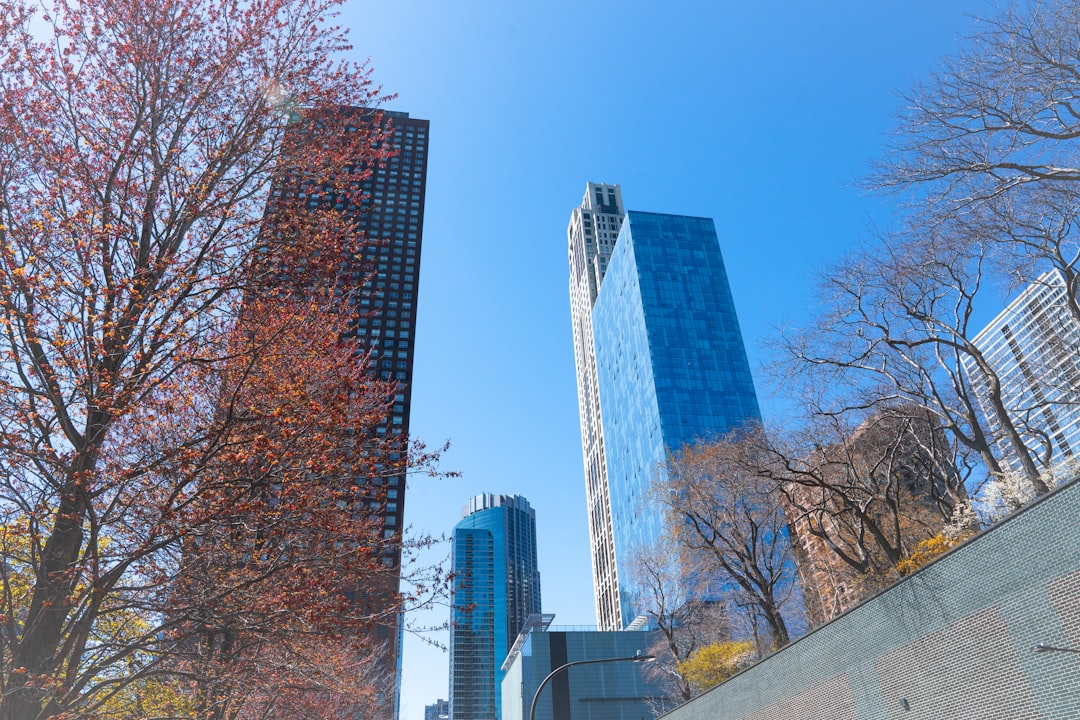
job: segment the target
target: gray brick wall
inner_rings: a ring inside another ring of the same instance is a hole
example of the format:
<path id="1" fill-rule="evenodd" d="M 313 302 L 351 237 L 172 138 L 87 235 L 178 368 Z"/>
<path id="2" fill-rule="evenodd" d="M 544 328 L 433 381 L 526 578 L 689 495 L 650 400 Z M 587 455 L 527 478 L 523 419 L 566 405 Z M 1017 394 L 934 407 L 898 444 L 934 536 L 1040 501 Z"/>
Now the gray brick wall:
<path id="1" fill-rule="evenodd" d="M 1037 643 L 1080 650 L 1080 482 L 1074 482 L 1011 517 L 880 594 L 707 693 L 667 714 L 664 720 L 991 720 L 1080 720 L 1080 653 L 1031 652 Z"/>

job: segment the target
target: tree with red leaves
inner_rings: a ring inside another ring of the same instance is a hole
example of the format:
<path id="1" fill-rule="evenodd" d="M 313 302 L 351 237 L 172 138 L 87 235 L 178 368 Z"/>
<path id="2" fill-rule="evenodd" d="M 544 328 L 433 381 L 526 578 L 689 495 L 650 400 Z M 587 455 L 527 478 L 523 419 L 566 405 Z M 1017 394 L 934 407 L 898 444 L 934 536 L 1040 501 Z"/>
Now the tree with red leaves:
<path id="1" fill-rule="evenodd" d="M 261 223 L 271 177 L 282 161 L 309 186 L 349 192 L 350 177 L 380 159 L 378 126 L 351 128 L 338 106 L 373 106 L 381 99 L 365 68 L 335 59 L 349 47 L 344 31 L 332 24 L 339 0 L 60 0 L 44 15 L 15 0 L 0 0 L 0 528 L 0 718 L 179 717 L 333 716 L 345 696 L 377 702 L 380 682 L 365 630 L 403 608 L 389 542 L 365 510 L 380 476 L 402 472 L 399 447 L 375 434 L 395 390 L 365 375 L 362 350 L 347 342 L 348 292 L 338 285 L 341 265 L 349 260 L 350 227 L 331 210 L 292 214 L 264 232 Z M 297 126 L 317 116 L 323 143 L 306 143 Z"/>

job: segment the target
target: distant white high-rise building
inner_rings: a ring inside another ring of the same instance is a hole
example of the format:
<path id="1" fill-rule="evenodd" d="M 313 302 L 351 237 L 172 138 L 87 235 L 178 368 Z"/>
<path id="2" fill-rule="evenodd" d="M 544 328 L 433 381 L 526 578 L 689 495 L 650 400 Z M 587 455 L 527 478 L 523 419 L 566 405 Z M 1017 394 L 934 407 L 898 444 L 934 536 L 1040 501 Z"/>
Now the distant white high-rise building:
<path id="1" fill-rule="evenodd" d="M 425 715 L 424 720 L 448 720 L 449 716 L 449 701 L 442 699 L 438 699 L 435 704 L 425 706 Z"/>
<path id="2" fill-rule="evenodd" d="M 605 458 L 592 320 L 592 309 L 625 215 L 620 186 L 589 182 L 581 205 L 573 209 L 568 227 L 571 311 L 576 369 L 592 565 L 598 626 L 604 630 L 620 630 L 623 626 L 618 595 L 618 580 L 606 463 Z"/>
<path id="3" fill-rule="evenodd" d="M 1052 486 L 1060 479 L 1059 475 L 1075 473 L 1080 447 L 1080 320 L 1070 307 L 1063 275 L 1056 270 L 1043 274 L 972 340 L 1001 381 L 1000 396 L 1011 423 L 1015 426 L 1048 484 Z M 996 431 L 1000 424 L 990 404 L 990 389 L 986 374 L 979 372 L 972 358 L 964 357 L 963 365 L 990 426 Z M 999 436 L 998 445 L 1003 463 L 1019 474 L 1024 474 L 1019 458 L 1005 438 Z"/>

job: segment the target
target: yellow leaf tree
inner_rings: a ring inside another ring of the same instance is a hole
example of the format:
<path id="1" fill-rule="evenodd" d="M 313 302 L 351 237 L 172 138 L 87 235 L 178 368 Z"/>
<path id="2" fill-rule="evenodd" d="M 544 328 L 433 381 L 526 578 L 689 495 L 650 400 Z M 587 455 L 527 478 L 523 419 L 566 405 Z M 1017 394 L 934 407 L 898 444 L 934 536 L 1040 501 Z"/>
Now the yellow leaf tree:
<path id="1" fill-rule="evenodd" d="M 678 671 L 689 684 L 696 694 L 700 694 L 714 687 L 738 672 L 754 657 L 754 644 L 748 640 L 709 644 L 702 647 L 685 660 L 678 664 Z"/>

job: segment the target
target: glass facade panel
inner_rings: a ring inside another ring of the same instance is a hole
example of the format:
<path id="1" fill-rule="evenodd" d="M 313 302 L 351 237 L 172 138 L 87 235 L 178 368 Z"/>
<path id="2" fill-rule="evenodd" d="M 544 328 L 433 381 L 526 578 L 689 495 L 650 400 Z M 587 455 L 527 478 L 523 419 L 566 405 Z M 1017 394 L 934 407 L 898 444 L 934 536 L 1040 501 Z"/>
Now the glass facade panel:
<path id="1" fill-rule="evenodd" d="M 537 566 L 535 512 L 522 496 L 484 494 L 472 499 L 464 517 L 454 528 L 452 539 L 452 558 L 454 577 L 452 592 L 452 622 L 450 640 L 450 716 L 457 720 L 497 720 L 499 711 L 498 691 L 502 678 L 501 665 L 529 615 L 540 612 L 540 580 Z"/>
<path id="2" fill-rule="evenodd" d="M 636 549 L 656 544 L 662 531 L 662 514 L 647 502 L 649 487 L 661 471 L 666 452 L 694 442 L 719 437 L 745 424 L 759 421 L 759 408 L 714 225 L 711 219 L 628 211 L 592 311 L 595 352 L 622 624 L 627 626 L 642 610 L 631 581 L 630 563 Z"/>
<path id="3" fill-rule="evenodd" d="M 1080 322 L 1070 309 L 1066 281 L 1059 270 L 1043 274 L 972 340 L 1000 382 L 1000 400 L 1045 481 L 1051 486 L 1075 475 L 1080 462 Z M 1003 431 L 991 400 L 991 380 L 970 355 L 964 355 L 962 363 L 982 408 L 990 430 L 995 434 L 1002 463 L 1022 478 L 1024 471 L 1020 458 Z"/>
<path id="4" fill-rule="evenodd" d="M 650 701 L 664 696 L 664 689 L 658 675 L 647 681 L 643 672 L 647 665 L 626 661 L 614 663 L 601 663 L 570 668 L 552 680 L 544 689 L 537 701 L 536 720 L 571 718 L 575 720 L 645 720 L 654 716 Z M 502 686 L 503 720 L 527 720 L 532 700 L 541 682 L 553 670 L 567 663 L 579 661 L 630 657 L 648 652 L 654 633 L 638 631 L 551 630 L 531 631 L 518 650 L 508 658 Z"/>

